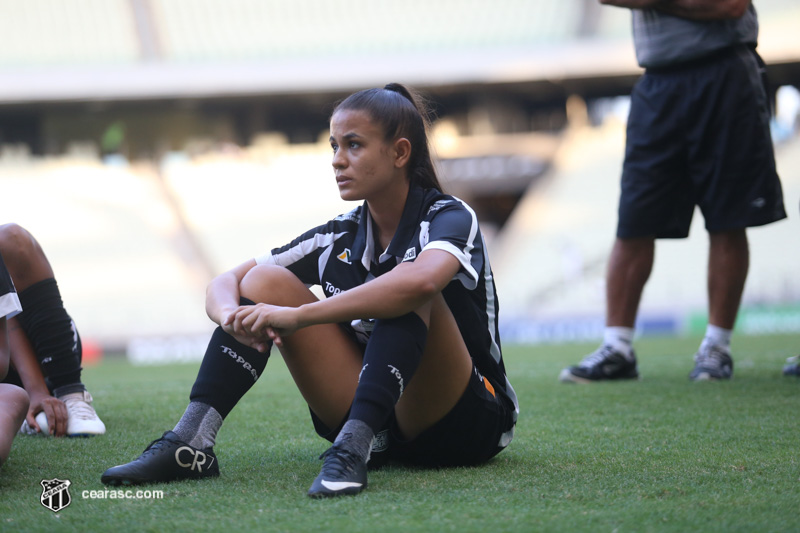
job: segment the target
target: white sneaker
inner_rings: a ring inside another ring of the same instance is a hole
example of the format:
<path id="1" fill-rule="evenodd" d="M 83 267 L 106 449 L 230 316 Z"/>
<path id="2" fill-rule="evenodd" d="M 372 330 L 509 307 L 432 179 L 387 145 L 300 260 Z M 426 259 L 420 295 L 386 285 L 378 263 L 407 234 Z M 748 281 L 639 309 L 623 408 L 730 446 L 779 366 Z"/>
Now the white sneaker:
<path id="1" fill-rule="evenodd" d="M 18 433 L 25 435 L 43 435 L 48 436 L 50 435 L 47 417 L 43 411 L 36 415 L 35 419 L 41 430 L 38 430 L 28 424 L 27 419 L 23 421 Z"/>
<path id="2" fill-rule="evenodd" d="M 66 406 L 68 413 L 68 419 L 67 436 L 73 437 L 78 436 L 84 436 L 101 435 L 105 433 L 105 426 L 98 416 L 92 405 L 92 397 L 88 391 L 83 391 L 64 395 L 59 398 Z"/>
<path id="3" fill-rule="evenodd" d="M 24 435 L 38 435 L 39 433 L 38 431 L 28 424 L 27 420 L 23 420 L 23 422 L 18 432 L 19 434 Z"/>

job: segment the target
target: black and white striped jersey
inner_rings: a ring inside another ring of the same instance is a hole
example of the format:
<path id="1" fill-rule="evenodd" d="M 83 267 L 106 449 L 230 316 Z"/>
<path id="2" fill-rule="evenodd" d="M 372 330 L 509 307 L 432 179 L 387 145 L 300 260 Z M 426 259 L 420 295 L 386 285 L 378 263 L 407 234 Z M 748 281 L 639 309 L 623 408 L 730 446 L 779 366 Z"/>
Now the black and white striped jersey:
<path id="1" fill-rule="evenodd" d="M 12 318 L 21 312 L 22 308 L 15 287 L 1 255 L 0 258 L 0 318 Z"/>
<path id="2" fill-rule="evenodd" d="M 317 227 L 306 232 L 285 246 L 273 249 L 270 253 L 256 258 L 257 263 L 279 265 L 288 269 L 308 286 L 319 285 L 328 298 L 367 282 L 388 271 L 401 262 L 412 261 L 424 250 L 439 249 L 450 253 L 459 260 L 461 268 L 442 293 L 457 323 L 477 370 L 518 413 L 517 397 L 507 378 L 502 357 L 498 326 L 498 304 L 495 285 L 484 240 L 474 212 L 467 204 L 457 198 L 432 189 L 426 190 L 412 186 L 397 230 L 388 248 L 381 253 L 376 247 L 371 218 L 366 203 Z M 358 340 L 364 344 L 368 341 L 372 322 L 368 316 L 343 326 L 351 329 Z"/>

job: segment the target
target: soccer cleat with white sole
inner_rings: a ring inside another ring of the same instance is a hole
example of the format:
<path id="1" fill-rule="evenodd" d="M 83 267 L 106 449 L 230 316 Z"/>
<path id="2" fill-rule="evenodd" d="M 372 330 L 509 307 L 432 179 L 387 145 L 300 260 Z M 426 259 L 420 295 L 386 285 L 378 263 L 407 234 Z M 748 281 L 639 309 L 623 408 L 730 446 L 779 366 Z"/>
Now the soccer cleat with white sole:
<path id="1" fill-rule="evenodd" d="M 367 462 L 346 450 L 334 445 L 320 456 L 324 461 L 321 471 L 308 491 L 308 495 L 313 498 L 335 497 L 341 495 L 355 495 L 362 491 L 367 485 Z"/>
<path id="2" fill-rule="evenodd" d="M 715 345 L 708 344 L 701 347 L 694 356 L 695 366 L 689 376 L 692 381 L 712 381 L 726 379 L 730 379 L 733 374 L 733 361 L 728 351 Z"/>
<path id="3" fill-rule="evenodd" d="M 73 437 L 101 435 L 105 433 L 106 429 L 104 424 L 97 414 L 92 405 L 93 399 L 89 392 L 83 391 L 71 393 L 58 397 L 65 404 L 68 413 L 67 436 Z"/>
<path id="4" fill-rule="evenodd" d="M 560 381 L 566 383 L 579 383 L 583 384 L 603 381 L 639 378 L 635 353 L 632 350 L 629 358 L 609 345 L 604 345 L 584 358 L 580 364 L 563 369 L 559 376 Z"/>

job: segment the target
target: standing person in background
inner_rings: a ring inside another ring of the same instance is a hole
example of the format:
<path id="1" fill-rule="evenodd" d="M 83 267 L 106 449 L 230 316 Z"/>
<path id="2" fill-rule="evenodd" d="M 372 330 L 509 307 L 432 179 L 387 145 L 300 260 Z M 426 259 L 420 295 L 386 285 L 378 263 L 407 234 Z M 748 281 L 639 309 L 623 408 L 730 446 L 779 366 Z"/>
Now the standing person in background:
<path id="1" fill-rule="evenodd" d="M 0 467 L 6 461 L 10 452 L 13 440 L 22 422 L 25 418 L 29 403 L 29 398 L 25 390 L 15 385 L 0 382 Z M 22 310 L 19 299 L 10 276 L 0 254 L 0 380 L 4 379 L 8 373 L 10 357 L 7 329 L 7 319 L 16 315 Z"/>
<path id="2" fill-rule="evenodd" d="M 749 0 L 599 0 L 604 4 L 632 9 L 634 41 L 638 63 L 647 70 L 632 91 L 621 187 L 617 235 L 608 264 L 606 294 L 606 326 L 602 346 L 579 363 L 563 370 L 559 379 L 564 382 L 588 383 L 597 381 L 638 378 L 637 360 L 633 348 L 634 328 L 642 293 L 652 269 L 656 238 L 687 238 L 695 205 L 701 208 L 709 236 L 708 285 L 709 323 L 689 377 L 696 381 L 732 378 L 733 370 L 730 342 L 749 266 L 748 227 L 764 225 L 786 217 L 769 128 L 770 108 L 764 81 L 764 65 L 756 51 L 758 28 L 756 12 Z"/>
<path id="3" fill-rule="evenodd" d="M 91 436 L 105 433 L 105 425 L 94 410 L 92 398 L 81 380 L 82 345 L 74 322 L 65 310 L 53 270 L 40 245 L 28 231 L 14 223 L 0 226 L 0 253 L 5 259 L 8 271 L 19 293 L 22 312 L 9 322 L 9 339 L 14 367 L 10 371 L 7 381 L 24 387 L 32 399 L 21 431 L 25 433 L 47 432 L 57 436 Z M 40 428 L 34 418 L 41 411 L 47 416 L 49 428 Z M 32 364 L 38 360 L 39 369 Z"/>
<path id="4" fill-rule="evenodd" d="M 242 264 L 210 282 L 205 305 L 210 318 L 219 325 L 211 339 L 182 419 L 132 462 L 107 469 L 100 480 L 112 485 L 168 481 L 219 475 L 219 467 L 212 449 L 223 420 L 264 371 L 270 347 L 275 343 L 309 407 L 316 432 L 334 444 L 324 453 L 321 471 L 307 493 L 314 498 L 360 493 L 367 485 L 367 467 L 388 459 L 424 466 L 475 465 L 489 460 L 511 443 L 518 412 L 517 398 L 506 376 L 498 332 L 498 304 L 488 254 L 474 211 L 459 199 L 442 193 L 428 149 L 427 113 L 416 96 L 401 84 L 357 92 L 337 105 L 330 120 L 332 164 L 341 199 L 364 201 L 361 207 L 310 230 L 288 244 Z M 307 289 L 318 284 L 327 296 L 320 301 Z"/>
<path id="5" fill-rule="evenodd" d="M 794 355 L 796 356 L 789 357 L 786 362 L 787 363 L 783 368 L 783 374 L 787 376 L 795 376 L 800 377 L 800 355 Z"/>

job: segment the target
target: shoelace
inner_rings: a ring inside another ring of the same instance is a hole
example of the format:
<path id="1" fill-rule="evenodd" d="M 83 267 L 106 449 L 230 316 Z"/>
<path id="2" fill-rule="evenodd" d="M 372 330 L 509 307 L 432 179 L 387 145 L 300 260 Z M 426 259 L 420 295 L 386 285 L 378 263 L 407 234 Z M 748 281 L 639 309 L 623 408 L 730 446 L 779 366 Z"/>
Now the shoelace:
<path id="1" fill-rule="evenodd" d="M 151 442 L 146 448 L 142 454 L 142 456 L 148 455 L 152 453 L 156 452 L 160 450 L 162 445 L 168 440 L 163 437 Z"/>
<path id="2" fill-rule="evenodd" d="M 358 457 L 346 450 L 336 447 L 331 447 L 320 455 L 318 459 L 324 459 L 322 470 L 325 476 L 333 476 L 340 477 L 354 471 L 358 461 Z"/>
<path id="3" fill-rule="evenodd" d="M 700 364 L 707 368 L 720 369 L 727 358 L 727 354 L 715 346 L 709 346 L 711 347 L 703 348 L 696 353 L 694 358 L 696 363 Z"/>
<path id="4" fill-rule="evenodd" d="M 605 345 L 600 348 L 591 354 L 584 358 L 581 362 L 579 366 L 586 368 L 589 368 L 597 365 L 610 356 L 614 354 L 614 351 L 612 347 L 608 345 Z"/>
<path id="5" fill-rule="evenodd" d="M 69 410 L 77 419 L 86 420 L 92 420 L 97 418 L 96 412 L 91 405 L 82 398 L 72 398 L 66 397 L 64 402 Z"/>

